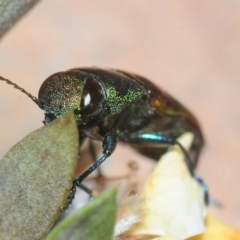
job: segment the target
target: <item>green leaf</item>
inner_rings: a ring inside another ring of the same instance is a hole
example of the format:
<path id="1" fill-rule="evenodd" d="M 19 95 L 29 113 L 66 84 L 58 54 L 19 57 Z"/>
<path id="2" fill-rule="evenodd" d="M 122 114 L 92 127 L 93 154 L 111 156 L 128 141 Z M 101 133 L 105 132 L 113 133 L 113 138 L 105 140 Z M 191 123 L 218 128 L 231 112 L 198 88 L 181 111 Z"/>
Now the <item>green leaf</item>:
<path id="1" fill-rule="evenodd" d="M 60 223 L 53 229 L 45 240 L 102 240 L 100 239 L 109 240 L 113 240 L 113 232 L 115 223 L 116 215 L 116 188 L 112 188 L 95 199 L 82 209 L 81 209 L 75 214 L 69 217 Z"/>
<path id="2" fill-rule="evenodd" d="M 45 237 L 60 214 L 60 209 L 65 203 L 71 188 L 77 161 L 79 144 L 78 131 L 72 110 L 64 116 L 31 133 L 11 149 L 3 158 L 0 162 L 0 239 L 41 239 Z"/>

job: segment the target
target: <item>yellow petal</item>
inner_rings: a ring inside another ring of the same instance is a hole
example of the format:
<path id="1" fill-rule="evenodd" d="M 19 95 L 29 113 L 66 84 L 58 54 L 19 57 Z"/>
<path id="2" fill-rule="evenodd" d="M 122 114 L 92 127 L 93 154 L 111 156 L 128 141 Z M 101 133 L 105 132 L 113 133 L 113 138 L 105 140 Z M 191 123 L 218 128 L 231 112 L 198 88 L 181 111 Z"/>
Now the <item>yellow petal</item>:
<path id="1" fill-rule="evenodd" d="M 132 227 L 132 228 L 128 234 L 133 235 L 146 235 L 161 236 L 172 235 L 182 240 L 201 233 L 205 231 L 204 218 L 206 212 L 203 197 L 203 191 L 199 184 L 190 175 L 185 163 L 182 152 L 178 146 L 174 147 L 161 158 L 146 184 L 140 197 L 147 200 L 143 202 L 143 210 L 140 217 L 141 221 Z M 191 144 L 194 135 L 186 132 L 179 140 L 185 149 L 188 149 Z"/>
<path id="2" fill-rule="evenodd" d="M 177 238 L 173 236 L 168 235 L 166 236 L 160 237 L 152 239 L 153 240 L 182 240 L 184 239 Z"/>
<path id="3" fill-rule="evenodd" d="M 236 228 L 231 227 L 224 223 L 223 223 L 211 215 L 208 215 L 206 219 L 207 231 L 203 234 L 202 234 L 188 239 L 191 240 L 239 240 L 240 238 L 240 231 L 235 229 Z"/>

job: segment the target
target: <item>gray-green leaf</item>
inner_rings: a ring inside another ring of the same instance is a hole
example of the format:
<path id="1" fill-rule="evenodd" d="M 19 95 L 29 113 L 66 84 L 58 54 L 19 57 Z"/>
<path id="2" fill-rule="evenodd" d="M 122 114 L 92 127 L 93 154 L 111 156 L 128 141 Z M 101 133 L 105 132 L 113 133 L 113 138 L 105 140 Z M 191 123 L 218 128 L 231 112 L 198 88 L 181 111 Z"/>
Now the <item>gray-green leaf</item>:
<path id="1" fill-rule="evenodd" d="M 0 162 L 0 238 L 5 240 L 10 239 L 41 239 L 45 237 L 52 227 L 59 215 L 61 206 L 65 203 L 71 188 L 77 161 L 78 151 L 78 132 L 75 119 L 72 111 L 64 116 L 31 133 L 11 149 L 3 158 Z"/>

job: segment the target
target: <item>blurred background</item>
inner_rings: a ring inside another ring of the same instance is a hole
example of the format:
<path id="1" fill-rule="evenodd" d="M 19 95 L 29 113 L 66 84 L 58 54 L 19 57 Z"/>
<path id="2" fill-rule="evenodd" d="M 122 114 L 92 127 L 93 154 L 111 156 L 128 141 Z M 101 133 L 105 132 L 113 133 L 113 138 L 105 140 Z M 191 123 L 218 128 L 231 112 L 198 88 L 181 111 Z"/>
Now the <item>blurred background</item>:
<path id="1" fill-rule="evenodd" d="M 193 112 L 201 124 L 205 136 L 206 146 L 200 160 L 197 172 L 202 176 L 209 186 L 211 195 L 220 201 L 223 205 L 222 210 L 210 206 L 210 211 L 226 222 L 240 228 L 240 194 L 239 190 L 240 174 L 240 80 L 240 1 L 232 0 L 214 0 L 176 1 L 172 0 L 150 1 L 104 0 L 100 1 L 58 0 L 43 0 L 38 4 L 5 35 L 0 44 L 0 75 L 12 80 L 36 96 L 42 82 L 53 73 L 75 67 L 94 66 L 116 68 L 137 73 L 147 77 L 176 98 Z M 0 153 L 1 157 L 16 143 L 29 133 L 42 126 L 43 112 L 25 95 L 4 83 L 0 83 Z M 120 174 L 116 163 L 126 169 L 126 164 L 121 159 L 140 159 L 140 171 L 145 168 L 146 159 L 130 154 L 130 149 L 126 146 L 118 148 L 111 158 L 104 165 L 104 173 L 111 167 L 111 175 Z M 147 169 L 150 171 L 154 163 L 152 161 Z"/>

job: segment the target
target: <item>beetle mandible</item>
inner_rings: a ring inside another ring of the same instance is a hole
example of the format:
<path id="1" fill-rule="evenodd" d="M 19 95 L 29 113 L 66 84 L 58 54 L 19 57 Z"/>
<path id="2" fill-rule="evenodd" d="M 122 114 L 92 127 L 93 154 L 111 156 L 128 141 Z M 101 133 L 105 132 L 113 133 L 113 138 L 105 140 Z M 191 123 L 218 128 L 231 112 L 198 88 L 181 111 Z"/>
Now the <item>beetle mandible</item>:
<path id="1" fill-rule="evenodd" d="M 0 77 L 0 79 L 12 85 L 26 94 L 44 111 L 45 116 L 44 125 L 63 115 L 71 109 L 74 109 L 75 118 L 77 122 L 80 139 L 80 147 L 87 137 L 91 139 L 102 141 L 103 156 L 99 159 L 81 175 L 74 180 L 72 188 L 65 207 L 66 209 L 72 203 L 76 191 L 76 187 L 82 187 L 82 181 L 113 153 L 118 141 L 128 143 L 143 154 L 157 161 L 167 147 L 177 144 L 181 149 L 185 155 L 185 159 L 189 170 L 192 176 L 194 176 L 194 170 L 197 164 L 199 155 L 204 143 L 202 133 L 198 123 L 194 116 L 176 100 L 165 92 L 157 87 L 147 79 L 138 75 L 119 70 L 94 68 L 76 68 L 63 72 L 59 72 L 52 75 L 45 80 L 40 88 L 38 98 L 34 97 L 14 83 L 4 78 Z M 193 143 L 189 152 L 188 152 L 175 140 L 185 132 L 192 132 L 194 135 Z M 202 184 L 205 192 L 205 200 L 208 201 L 207 188 L 200 178 L 196 177 L 198 181 Z"/>

